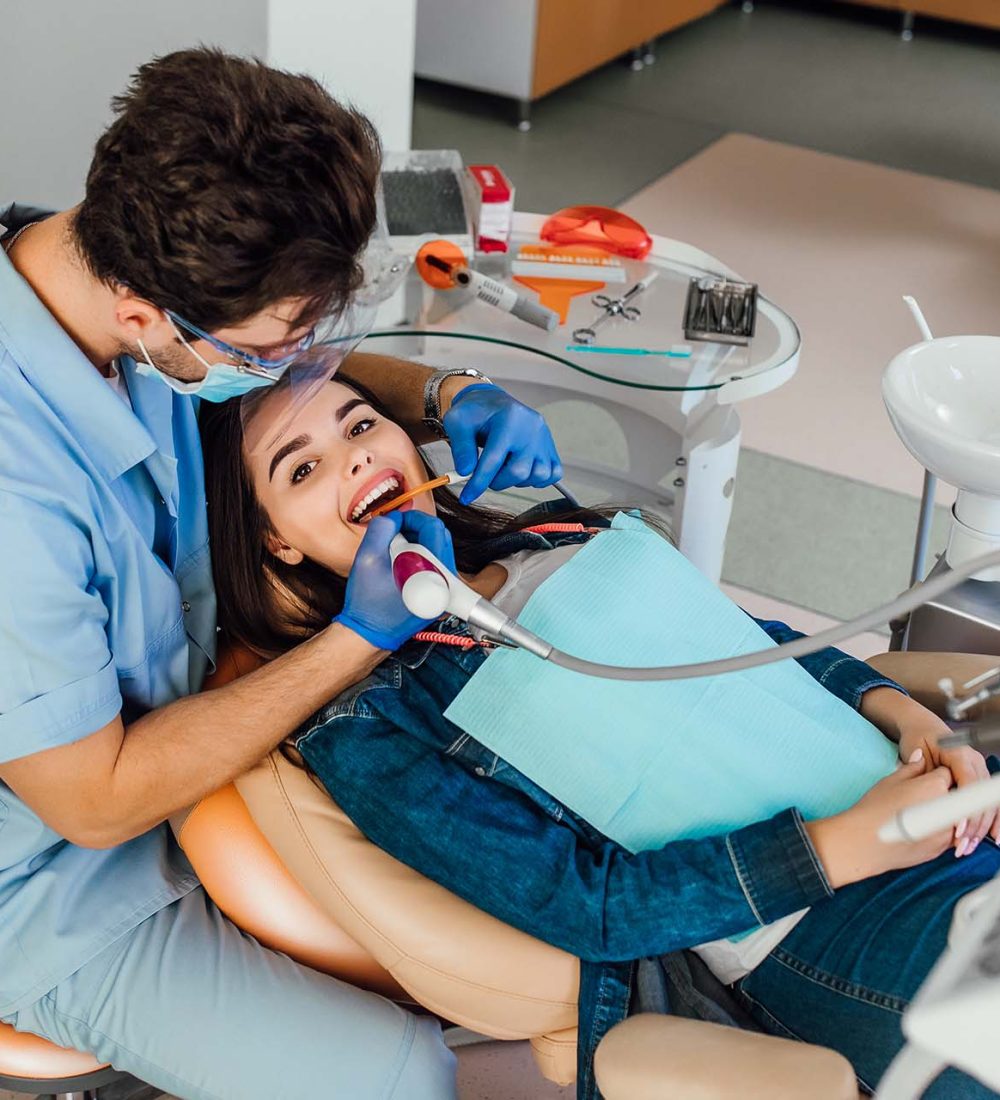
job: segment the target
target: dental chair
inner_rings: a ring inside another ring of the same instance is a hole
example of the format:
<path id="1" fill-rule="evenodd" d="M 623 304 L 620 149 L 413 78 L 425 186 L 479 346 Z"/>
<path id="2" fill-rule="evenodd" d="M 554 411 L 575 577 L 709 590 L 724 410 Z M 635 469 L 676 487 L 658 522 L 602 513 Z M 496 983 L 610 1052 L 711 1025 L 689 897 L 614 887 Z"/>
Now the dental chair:
<path id="1" fill-rule="evenodd" d="M 501 923 L 403 865 L 368 842 L 305 772 L 276 750 L 243 778 L 171 820 L 174 830 L 212 898 L 238 925 L 264 943 L 324 972 L 495 1039 L 528 1039 L 543 1075 L 562 1085 L 575 1079 L 578 964 L 573 957 Z M 856 1100 L 857 1091 L 850 1065 L 839 1054 L 816 1046 L 686 1019 L 642 1014 L 613 1028 L 598 1050 L 595 1069 L 605 1100 L 799 1100 Z M 90 1058 L 0 1024 L 0 1088 L 43 1091 L 62 1100 L 99 1100 L 101 1088 L 122 1075 Z M 906 684 L 919 702 L 938 707 L 937 680 L 946 675 L 961 683 L 996 665 L 996 657 L 961 654 L 889 653 L 870 660 L 880 671 Z M 255 667 L 248 654 L 227 653 L 208 687 L 218 686 Z"/>

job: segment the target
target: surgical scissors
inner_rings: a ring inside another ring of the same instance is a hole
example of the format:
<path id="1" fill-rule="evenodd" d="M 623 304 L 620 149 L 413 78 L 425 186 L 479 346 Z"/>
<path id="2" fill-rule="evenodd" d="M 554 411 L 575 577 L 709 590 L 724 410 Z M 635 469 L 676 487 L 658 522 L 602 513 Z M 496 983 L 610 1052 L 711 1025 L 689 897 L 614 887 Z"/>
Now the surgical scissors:
<path id="1" fill-rule="evenodd" d="M 596 339 L 597 329 L 614 317 L 620 317 L 628 321 L 636 321 L 641 315 L 641 311 L 628 303 L 645 290 L 657 278 L 658 272 L 654 270 L 633 286 L 623 296 L 613 299 L 604 294 L 595 295 L 592 299 L 592 304 L 600 307 L 602 311 L 589 326 L 578 328 L 572 332 L 575 343 L 590 344 Z"/>

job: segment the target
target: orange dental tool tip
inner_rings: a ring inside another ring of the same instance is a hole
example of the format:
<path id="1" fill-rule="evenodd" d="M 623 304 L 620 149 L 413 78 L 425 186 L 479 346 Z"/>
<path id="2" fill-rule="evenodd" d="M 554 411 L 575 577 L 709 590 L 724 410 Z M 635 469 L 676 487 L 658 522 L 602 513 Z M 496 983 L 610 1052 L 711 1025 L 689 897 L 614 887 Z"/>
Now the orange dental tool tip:
<path id="1" fill-rule="evenodd" d="M 423 280 L 434 289 L 445 290 L 452 289 L 457 285 L 456 274 L 467 267 L 467 260 L 461 249 L 451 241 L 444 239 L 437 239 L 428 242 L 421 247 L 415 259 L 417 270 Z"/>
<path id="2" fill-rule="evenodd" d="M 372 510 L 368 516 L 368 520 L 387 513 L 397 508 L 402 504 L 411 500 L 423 493 L 431 491 L 436 488 L 451 483 L 451 476 L 447 474 L 422 484 L 388 501 Z"/>

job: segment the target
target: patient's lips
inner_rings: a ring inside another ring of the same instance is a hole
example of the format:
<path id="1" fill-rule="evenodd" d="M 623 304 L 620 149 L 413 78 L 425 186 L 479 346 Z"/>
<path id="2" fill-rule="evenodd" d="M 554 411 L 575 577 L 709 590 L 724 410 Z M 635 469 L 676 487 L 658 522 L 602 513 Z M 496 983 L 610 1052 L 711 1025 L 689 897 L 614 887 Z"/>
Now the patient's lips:
<path id="1" fill-rule="evenodd" d="M 406 491 L 406 482 L 401 472 L 393 469 L 386 469 L 381 471 L 363 485 L 352 499 L 347 519 L 353 523 L 363 523 L 370 519 L 372 510 L 381 505 L 387 504 Z"/>

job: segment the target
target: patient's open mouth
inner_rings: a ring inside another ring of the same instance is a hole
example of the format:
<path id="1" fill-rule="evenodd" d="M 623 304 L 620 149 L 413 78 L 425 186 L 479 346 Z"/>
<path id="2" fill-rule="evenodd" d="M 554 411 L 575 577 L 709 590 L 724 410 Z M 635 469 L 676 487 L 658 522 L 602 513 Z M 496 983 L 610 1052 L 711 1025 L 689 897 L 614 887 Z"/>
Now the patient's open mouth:
<path id="1" fill-rule="evenodd" d="M 352 523 L 363 523 L 371 517 L 371 512 L 377 507 L 385 505 L 405 492 L 405 485 L 400 477 L 390 474 L 372 487 L 361 497 L 355 503 L 350 518 Z"/>

